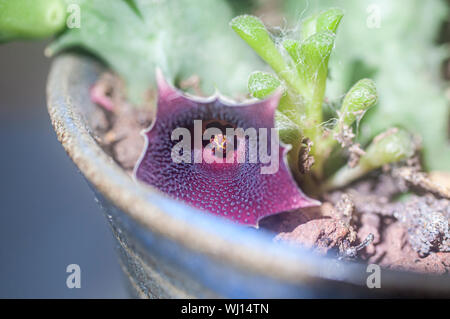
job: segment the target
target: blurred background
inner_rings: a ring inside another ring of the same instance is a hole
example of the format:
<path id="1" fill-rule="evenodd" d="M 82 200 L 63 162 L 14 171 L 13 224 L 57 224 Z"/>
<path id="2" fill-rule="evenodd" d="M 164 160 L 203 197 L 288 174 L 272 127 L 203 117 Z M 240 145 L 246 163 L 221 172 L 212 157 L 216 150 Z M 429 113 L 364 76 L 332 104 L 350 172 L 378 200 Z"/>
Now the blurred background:
<path id="1" fill-rule="evenodd" d="M 45 43 L 34 42 L 20 43 L 0 45 L 0 233 L 0 298 L 114 298 L 127 297 L 124 282 L 115 252 L 113 238 L 102 212 L 95 202 L 93 194 L 57 140 L 47 113 L 45 89 L 47 76 L 51 61 L 43 55 Z M 66 285 L 66 267 L 70 264 L 78 264 L 81 268 L 81 289 L 69 289 Z"/>

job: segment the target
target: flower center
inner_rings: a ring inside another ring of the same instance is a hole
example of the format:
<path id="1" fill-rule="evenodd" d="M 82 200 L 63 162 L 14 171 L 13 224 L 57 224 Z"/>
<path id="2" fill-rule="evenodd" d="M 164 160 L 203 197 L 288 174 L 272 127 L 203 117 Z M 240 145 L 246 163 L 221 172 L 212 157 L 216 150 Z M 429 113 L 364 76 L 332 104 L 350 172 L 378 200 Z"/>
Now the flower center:
<path id="1" fill-rule="evenodd" d="M 211 136 L 210 142 L 214 148 L 214 150 L 219 150 L 217 151 L 225 152 L 226 150 L 227 142 L 227 138 L 223 134 L 219 134 L 212 137 Z"/>

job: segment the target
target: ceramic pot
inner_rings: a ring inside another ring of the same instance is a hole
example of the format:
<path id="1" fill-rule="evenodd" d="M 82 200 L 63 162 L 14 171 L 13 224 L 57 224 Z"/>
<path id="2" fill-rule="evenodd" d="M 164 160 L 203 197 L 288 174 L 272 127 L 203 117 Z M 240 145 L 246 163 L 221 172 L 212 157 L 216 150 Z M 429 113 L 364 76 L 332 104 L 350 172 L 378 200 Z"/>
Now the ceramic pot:
<path id="1" fill-rule="evenodd" d="M 86 56 L 71 54 L 62 54 L 54 60 L 48 80 L 48 110 L 58 139 L 92 188 L 116 239 L 122 268 L 127 277 L 134 296 L 157 298 L 186 298 L 223 297 L 239 298 L 266 297 L 277 298 L 320 297 L 437 296 L 450 296 L 450 276 L 435 277 L 403 272 L 381 270 L 381 289 L 367 287 L 367 265 L 340 261 L 315 255 L 283 243 L 274 243 L 268 234 L 233 224 L 222 219 L 196 210 L 169 198 L 152 187 L 133 181 L 102 149 L 97 142 L 89 120 L 96 106 L 90 101 L 89 90 L 103 69 L 101 64 Z"/>

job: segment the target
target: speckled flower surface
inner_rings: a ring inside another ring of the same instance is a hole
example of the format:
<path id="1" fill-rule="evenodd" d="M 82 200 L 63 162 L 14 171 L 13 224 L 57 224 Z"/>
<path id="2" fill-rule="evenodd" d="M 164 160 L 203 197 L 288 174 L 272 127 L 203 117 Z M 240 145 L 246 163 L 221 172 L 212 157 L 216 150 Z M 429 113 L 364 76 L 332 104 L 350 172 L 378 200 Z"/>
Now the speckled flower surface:
<path id="1" fill-rule="evenodd" d="M 275 94 L 266 100 L 248 104 L 233 104 L 217 96 L 206 99 L 193 98 L 186 95 L 170 86 L 159 72 L 157 76 L 158 88 L 158 107 L 156 119 L 151 127 L 145 132 L 146 146 L 141 158 L 135 169 L 135 178 L 151 185 L 174 198 L 183 201 L 192 206 L 245 225 L 257 226 L 260 219 L 267 216 L 303 207 L 316 206 L 319 202 L 306 197 L 297 186 L 285 164 L 285 147 L 279 146 L 278 160 L 279 166 L 274 174 L 263 174 L 260 169 L 267 164 L 262 164 L 259 158 L 255 161 L 250 160 L 248 140 L 237 139 L 233 144 L 235 157 L 240 151 L 246 151 L 245 162 L 223 160 L 211 163 L 205 157 L 198 162 L 194 161 L 195 143 L 192 141 L 191 162 L 176 162 L 171 158 L 172 150 L 177 142 L 172 140 L 172 132 L 178 128 L 185 128 L 194 134 L 194 121 L 201 121 L 203 131 L 210 127 L 216 127 L 223 131 L 223 135 L 213 137 L 214 141 L 222 145 L 226 136 L 226 128 L 258 129 L 269 129 L 268 147 L 270 151 L 270 129 L 274 127 L 274 113 L 281 95 Z M 214 153 L 203 152 L 208 156 L 214 156 Z M 207 147 L 203 141 L 202 148 Z"/>

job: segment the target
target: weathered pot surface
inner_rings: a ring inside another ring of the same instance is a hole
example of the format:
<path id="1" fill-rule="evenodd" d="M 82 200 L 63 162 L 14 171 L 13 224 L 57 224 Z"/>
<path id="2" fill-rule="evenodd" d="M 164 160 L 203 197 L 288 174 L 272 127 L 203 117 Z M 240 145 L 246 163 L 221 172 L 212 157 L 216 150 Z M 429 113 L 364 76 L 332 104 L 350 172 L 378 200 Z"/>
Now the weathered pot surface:
<path id="1" fill-rule="evenodd" d="M 89 89 L 104 68 L 92 58 L 71 54 L 65 54 L 55 58 L 48 81 L 48 109 L 58 138 L 67 152 L 92 187 L 107 217 L 117 241 L 122 268 L 128 278 L 132 292 L 138 297 L 174 298 L 193 297 L 271 297 L 276 298 L 317 297 L 450 296 L 450 276 L 435 277 L 411 273 L 381 270 L 381 288 L 368 289 L 366 282 L 368 276 L 367 265 L 337 261 L 333 259 L 315 256 L 308 252 L 280 243 L 274 243 L 269 235 L 232 224 L 217 217 L 202 213 L 183 204 L 170 199 L 152 187 L 133 181 L 98 145 L 89 124 L 90 115 L 96 107 L 89 99 Z"/>

